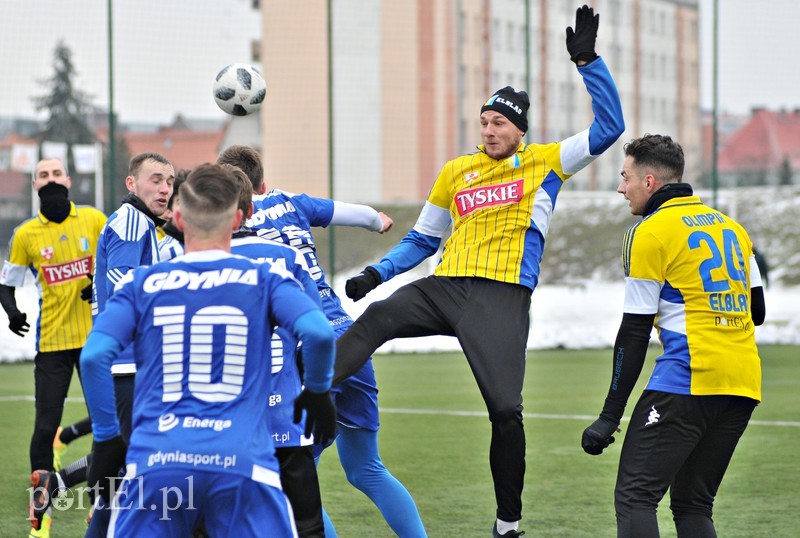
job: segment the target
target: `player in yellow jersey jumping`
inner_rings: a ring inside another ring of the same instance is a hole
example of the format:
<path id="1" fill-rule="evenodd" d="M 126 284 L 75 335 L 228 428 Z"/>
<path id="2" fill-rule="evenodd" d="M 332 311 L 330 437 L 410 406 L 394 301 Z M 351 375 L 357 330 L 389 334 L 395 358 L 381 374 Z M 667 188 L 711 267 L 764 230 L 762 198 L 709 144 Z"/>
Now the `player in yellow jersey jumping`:
<path id="1" fill-rule="evenodd" d="M 90 303 L 82 298 L 82 290 L 89 287 L 98 237 L 106 219 L 105 215 L 93 207 L 77 206 L 68 199 L 71 180 L 62 162 L 57 159 L 44 159 L 36 164 L 32 185 L 40 199 L 40 210 L 37 216 L 26 221 L 16 228 L 10 242 L 9 255 L 0 274 L 0 301 L 9 318 L 9 328 L 21 337 L 30 329 L 26 314 L 18 311 L 13 288 L 23 286 L 27 271 L 33 272 L 40 295 L 40 316 L 36 323 L 35 388 L 36 416 L 30 446 L 31 471 L 53 470 L 53 444 L 73 373 L 73 367 L 77 369 L 80 353 L 92 324 Z"/>
<path id="2" fill-rule="evenodd" d="M 618 537 L 647 538 L 659 536 L 656 508 L 668 488 L 678 537 L 711 538 L 717 536 L 711 516 L 715 495 L 738 442 L 761 396 L 761 368 L 753 327 L 763 323 L 765 315 L 763 287 L 750 240 L 744 228 L 728 216 L 702 203 L 688 184 L 681 182 L 684 166 L 683 149 L 668 136 L 648 135 L 625 144 L 625 158 L 619 192 L 629 201 L 632 214 L 644 217 L 625 236 L 623 247 L 625 290 L 623 317 L 614 348 L 611 385 L 601 415 L 583 434 L 582 445 L 587 454 L 598 455 L 613 441 L 629 397 L 643 367 L 651 331 L 655 323 L 663 348 L 644 392 L 636 404 L 622 448 L 615 494 Z"/>
<path id="3" fill-rule="evenodd" d="M 519 537 L 525 464 L 525 437 L 522 419 L 522 389 L 525 369 L 531 295 L 538 281 L 540 261 L 556 198 L 563 183 L 609 148 L 625 130 L 618 91 L 604 62 L 594 51 L 599 19 L 587 5 L 577 10 L 575 29 L 567 28 L 567 48 L 591 96 L 594 120 L 587 129 L 558 143 L 525 145 L 521 140 L 528 127 L 528 95 L 506 86 L 488 99 L 480 110 L 480 132 L 483 143 L 474 154 L 461 156 L 443 165 L 414 229 L 380 261 L 346 283 L 346 294 L 357 301 L 381 283 L 412 268 L 436 252 L 447 229 L 453 227 L 434 275 L 403 286 L 386 300 L 373 303 L 337 342 L 335 383 L 354 373 L 388 339 L 439 334 L 456 336 L 468 360 L 486 404 L 492 426 L 492 438 L 489 457 L 497 505 L 493 536 Z"/>

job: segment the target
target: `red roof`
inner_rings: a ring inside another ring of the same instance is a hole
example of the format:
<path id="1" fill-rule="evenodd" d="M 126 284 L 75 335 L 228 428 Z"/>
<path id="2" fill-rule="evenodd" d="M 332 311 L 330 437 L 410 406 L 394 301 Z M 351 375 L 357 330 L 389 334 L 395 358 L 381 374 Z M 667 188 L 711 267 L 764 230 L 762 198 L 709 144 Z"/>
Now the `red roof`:
<path id="1" fill-rule="evenodd" d="M 219 153 L 225 131 L 198 131 L 167 129 L 163 129 L 153 133 L 145 132 L 127 132 L 122 135 L 126 141 L 131 157 L 143 152 L 153 152 L 161 154 L 170 160 L 176 170 L 183 168 L 191 169 L 200 164 L 208 162 L 215 162 Z"/>
<path id="2" fill-rule="evenodd" d="M 31 175 L 26 173 L 14 171 L 0 171 L 0 198 L 24 198 L 26 194 L 26 189 L 31 189 Z"/>
<path id="3" fill-rule="evenodd" d="M 24 137 L 16 133 L 11 133 L 4 139 L 0 141 L 0 148 L 10 148 L 16 144 L 37 144 L 37 141 L 35 139 L 29 138 Z"/>
<path id="4" fill-rule="evenodd" d="M 729 173 L 747 171 L 778 171 L 784 159 L 788 159 L 792 170 L 800 170 L 800 109 L 791 112 L 760 110 L 756 110 L 749 122 L 731 136 L 719 154 L 718 166 L 721 173 Z"/>

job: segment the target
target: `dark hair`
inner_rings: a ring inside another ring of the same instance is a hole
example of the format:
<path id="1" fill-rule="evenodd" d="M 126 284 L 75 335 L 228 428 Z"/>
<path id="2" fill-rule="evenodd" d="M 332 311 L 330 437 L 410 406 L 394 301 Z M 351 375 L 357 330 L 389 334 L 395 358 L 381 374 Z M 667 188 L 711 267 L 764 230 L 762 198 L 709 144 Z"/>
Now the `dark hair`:
<path id="1" fill-rule="evenodd" d="M 173 185 L 173 193 L 169 200 L 168 200 L 167 208 L 172 210 L 175 198 L 179 195 L 179 191 L 181 184 L 185 181 L 189 174 L 190 174 L 191 170 L 187 169 L 180 169 L 175 173 L 175 177 Z"/>
<path id="2" fill-rule="evenodd" d="M 685 162 L 682 147 L 669 136 L 645 134 L 643 137 L 632 140 L 623 146 L 625 155 L 633 157 L 635 165 L 639 167 L 645 167 L 653 169 L 658 180 L 666 183 L 681 182 L 684 170 Z"/>
<path id="3" fill-rule="evenodd" d="M 135 156 L 130 160 L 129 167 L 129 176 L 136 177 L 143 163 L 148 160 L 152 160 L 162 164 L 172 166 L 171 162 L 165 157 L 157 153 L 145 152 L 146 153 L 141 153 Z"/>
<path id="4" fill-rule="evenodd" d="M 247 220 L 252 208 L 252 201 L 253 191 L 251 183 L 245 173 L 239 168 L 229 164 L 225 163 L 220 166 L 232 173 L 237 179 L 240 191 L 239 195 L 238 208 L 242 210 L 243 214 L 243 220 Z"/>
<path id="5" fill-rule="evenodd" d="M 239 145 L 232 145 L 223 151 L 219 156 L 217 160 L 217 164 L 229 164 L 238 167 L 244 172 L 251 182 L 254 192 L 259 192 L 263 183 L 263 166 L 261 158 L 257 151 L 249 146 Z"/>
<path id="6" fill-rule="evenodd" d="M 206 163 L 198 166 L 192 171 L 181 186 L 180 200 L 180 208 L 186 221 L 198 228 L 206 231 L 214 229 L 218 226 L 221 219 L 225 214 L 236 209 L 238 205 L 240 189 L 239 182 L 232 172 L 217 164 Z"/>

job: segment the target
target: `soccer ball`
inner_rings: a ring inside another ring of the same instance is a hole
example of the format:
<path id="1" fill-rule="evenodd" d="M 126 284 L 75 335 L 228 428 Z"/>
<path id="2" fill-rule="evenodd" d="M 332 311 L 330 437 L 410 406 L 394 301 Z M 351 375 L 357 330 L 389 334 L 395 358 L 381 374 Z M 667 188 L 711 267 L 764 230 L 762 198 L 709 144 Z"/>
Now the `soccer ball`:
<path id="1" fill-rule="evenodd" d="M 246 116 L 259 110 L 266 94 L 266 83 L 260 72 L 251 65 L 242 63 L 234 63 L 223 68 L 216 77 L 213 87 L 213 93 L 216 103 L 224 112 L 236 116 Z"/>

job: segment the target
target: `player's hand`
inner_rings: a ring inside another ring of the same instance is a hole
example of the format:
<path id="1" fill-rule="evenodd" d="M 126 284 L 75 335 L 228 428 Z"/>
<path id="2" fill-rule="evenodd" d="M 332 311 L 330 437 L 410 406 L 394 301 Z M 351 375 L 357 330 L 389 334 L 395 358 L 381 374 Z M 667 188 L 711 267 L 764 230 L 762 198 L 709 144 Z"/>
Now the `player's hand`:
<path id="1" fill-rule="evenodd" d="M 90 284 L 83 288 L 80 295 L 82 300 L 91 303 L 92 301 L 92 283 L 90 283 Z"/>
<path id="2" fill-rule="evenodd" d="M 92 287 L 93 277 L 90 273 L 86 275 L 89 280 L 89 285 L 85 287 L 81 290 L 81 299 L 87 302 L 92 303 Z"/>
<path id="3" fill-rule="evenodd" d="M 329 392 L 317 393 L 304 389 L 294 402 L 294 422 L 298 423 L 302 420 L 303 410 L 307 411 L 304 435 L 308 437 L 313 434 L 315 443 L 325 445 L 335 437 L 336 425 L 336 410 Z"/>
<path id="4" fill-rule="evenodd" d="M 566 32 L 566 45 L 572 61 L 580 65 L 579 62 L 589 63 L 597 57 L 595 50 L 595 46 L 599 22 L 599 14 L 594 14 L 593 8 L 584 5 L 576 10 L 576 15 L 575 30 L 571 27 L 567 27 Z"/>
<path id="5" fill-rule="evenodd" d="M 389 216 L 382 212 L 378 212 L 381 219 L 382 224 L 382 228 L 379 233 L 383 234 L 389 231 L 393 225 L 393 220 Z"/>
<path id="6" fill-rule="evenodd" d="M 381 284 L 381 278 L 378 272 L 372 267 L 368 265 L 362 272 L 346 281 L 345 290 L 347 296 L 355 301 L 362 299 L 371 291 Z"/>
<path id="7" fill-rule="evenodd" d="M 127 446 L 121 434 L 109 440 L 94 443 L 92 458 L 87 470 L 87 485 L 104 500 L 106 506 L 110 506 L 110 500 L 115 491 L 115 487 L 119 480 L 119 472 L 125 465 Z"/>
<path id="8" fill-rule="evenodd" d="M 581 443 L 583 450 L 588 454 L 593 455 L 597 455 L 601 454 L 603 450 L 615 441 L 613 434 L 622 431 L 618 428 L 618 424 L 602 416 L 600 416 L 594 423 L 584 430 Z"/>
<path id="9" fill-rule="evenodd" d="M 30 328 L 26 314 L 17 310 L 12 312 L 8 315 L 9 321 L 9 329 L 14 333 L 23 338 Z"/>

